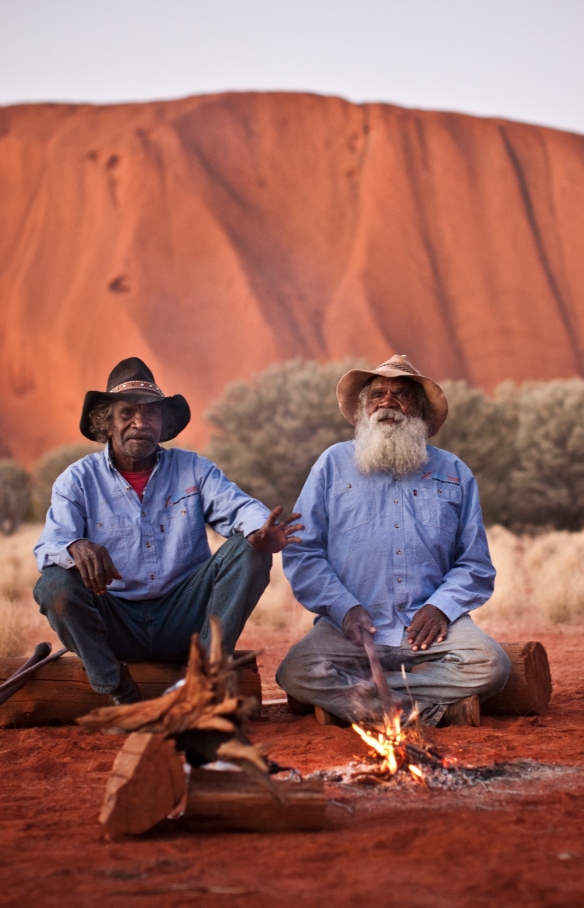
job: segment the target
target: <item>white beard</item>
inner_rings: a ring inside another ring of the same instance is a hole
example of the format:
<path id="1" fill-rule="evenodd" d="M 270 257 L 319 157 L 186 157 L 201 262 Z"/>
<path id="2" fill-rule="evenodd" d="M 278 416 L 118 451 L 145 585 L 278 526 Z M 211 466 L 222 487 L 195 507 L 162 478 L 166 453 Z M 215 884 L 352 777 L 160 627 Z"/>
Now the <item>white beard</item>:
<path id="1" fill-rule="evenodd" d="M 358 470 L 365 474 L 380 472 L 388 472 L 398 477 L 403 477 L 420 469 L 427 459 L 427 425 L 419 416 L 406 416 L 398 411 L 381 409 L 377 411 L 369 417 L 362 411 L 359 416 L 355 433 L 355 460 Z"/>

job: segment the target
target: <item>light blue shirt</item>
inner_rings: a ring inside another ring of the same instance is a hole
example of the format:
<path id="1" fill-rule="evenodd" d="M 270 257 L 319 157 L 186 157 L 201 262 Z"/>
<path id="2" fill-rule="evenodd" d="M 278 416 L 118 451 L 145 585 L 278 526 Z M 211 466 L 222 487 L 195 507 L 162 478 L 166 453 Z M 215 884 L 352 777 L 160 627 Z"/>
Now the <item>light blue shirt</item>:
<path id="1" fill-rule="evenodd" d="M 51 563 L 67 569 L 75 566 L 67 548 L 76 540 L 85 538 L 105 546 L 123 579 L 111 582 L 107 589 L 119 597 L 134 600 L 157 598 L 165 594 L 189 575 L 211 555 L 206 535 L 205 523 L 226 538 L 238 531 L 246 536 L 263 526 L 269 514 L 266 507 L 240 490 L 213 463 L 193 452 L 177 449 L 159 449 L 157 462 L 146 486 L 143 501 L 114 467 L 107 446 L 103 452 L 92 454 L 73 464 L 59 476 L 53 487 L 51 504 L 44 529 L 34 551 L 40 572 Z"/>
<path id="2" fill-rule="evenodd" d="M 424 468 L 399 480 L 386 473 L 362 475 L 354 464 L 354 441 L 334 445 L 322 454 L 309 475 L 295 508 L 302 513 L 302 543 L 292 544 L 283 553 L 284 569 L 296 597 L 305 607 L 340 629 L 347 610 L 361 604 L 370 614 L 376 629 L 375 642 L 393 646 L 400 644 L 404 630 L 421 607 L 430 602 L 452 620 L 485 603 L 493 593 L 495 572 L 489 554 L 476 481 L 467 466 L 454 455 L 430 445 Z"/>

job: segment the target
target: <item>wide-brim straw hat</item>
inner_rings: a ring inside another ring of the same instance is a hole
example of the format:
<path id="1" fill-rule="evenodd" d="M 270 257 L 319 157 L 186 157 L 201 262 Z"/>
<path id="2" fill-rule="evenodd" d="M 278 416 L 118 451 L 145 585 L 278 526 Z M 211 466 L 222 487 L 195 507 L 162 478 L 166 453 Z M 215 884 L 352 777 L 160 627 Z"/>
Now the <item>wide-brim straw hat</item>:
<path id="1" fill-rule="evenodd" d="M 158 402 L 162 405 L 164 427 L 161 442 L 168 441 L 180 433 L 190 421 L 190 409 L 186 400 L 182 395 L 166 396 L 156 383 L 152 372 L 143 361 L 136 357 L 130 357 L 119 362 L 109 375 L 106 391 L 88 391 L 85 397 L 80 422 L 80 431 L 85 437 L 95 441 L 95 437 L 91 432 L 90 412 L 101 402 L 121 400 L 138 404 Z"/>
<path id="2" fill-rule="evenodd" d="M 429 437 L 435 435 L 446 420 L 448 413 L 448 404 L 442 388 L 435 382 L 418 371 L 411 363 L 406 355 L 400 355 L 396 354 L 373 370 L 367 370 L 355 369 L 348 372 L 341 378 L 337 386 L 337 397 L 340 409 L 350 424 L 355 425 L 356 421 L 360 393 L 368 382 L 376 376 L 391 378 L 410 378 L 423 386 L 430 405 L 432 417 L 429 423 L 428 432 Z"/>

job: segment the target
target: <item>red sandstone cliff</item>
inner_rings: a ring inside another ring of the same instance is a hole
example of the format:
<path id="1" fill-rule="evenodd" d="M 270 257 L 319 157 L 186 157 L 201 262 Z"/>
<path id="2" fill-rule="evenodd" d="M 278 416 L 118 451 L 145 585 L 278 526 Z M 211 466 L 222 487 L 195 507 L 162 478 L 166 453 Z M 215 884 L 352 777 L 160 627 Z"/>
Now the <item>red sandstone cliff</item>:
<path id="1" fill-rule="evenodd" d="M 394 352 L 406 352 L 418 366 L 436 377 L 462 377 L 487 389 L 504 379 L 569 377 L 584 374 L 584 136 L 504 121 L 370 104 L 357 106 L 338 99 L 308 95 L 252 93 L 197 97 L 171 102 L 115 106 L 33 105 L 0 109 L 0 436 L 25 463 L 54 445 L 78 439 L 77 423 L 84 390 L 103 387 L 110 367 L 127 354 L 144 357 L 167 393 L 183 392 L 191 403 L 194 420 L 186 441 L 204 441 L 200 415 L 230 380 L 249 376 L 274 361 L 299 355 L 324 360 L 356 355 L 378 362 Z"/>

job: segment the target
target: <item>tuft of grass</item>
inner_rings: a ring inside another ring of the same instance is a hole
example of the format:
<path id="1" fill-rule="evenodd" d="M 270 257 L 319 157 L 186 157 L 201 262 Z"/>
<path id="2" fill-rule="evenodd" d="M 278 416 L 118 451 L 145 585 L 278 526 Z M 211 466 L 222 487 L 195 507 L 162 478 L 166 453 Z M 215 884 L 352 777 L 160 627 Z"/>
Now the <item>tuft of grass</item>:
<path id="1" fill-rule="evenodd" d="M 525 620 L 540 625 L 575 624 L 584 622 L 584 532 L 552 531 L 533 536 L 513 534 L 501 526 L 493 526 L 488 532 L 491 555 L 497 571 L 494 595 L 486 605 L 475 613 L 479 622 Z"/>
<path id="2" fill-rule="evenodd" d="M 9 537 L 0 536 L 0 656 L 24 656 L 32 650 L 35 644 L 44 640 L 55 642 L 56 638 L 47 621 L 40 613 L 32 595 L 32 590 L 39 576 L 32 553 L 32 549 L 42 529 L 42 525 L 25 525 Z"/>

